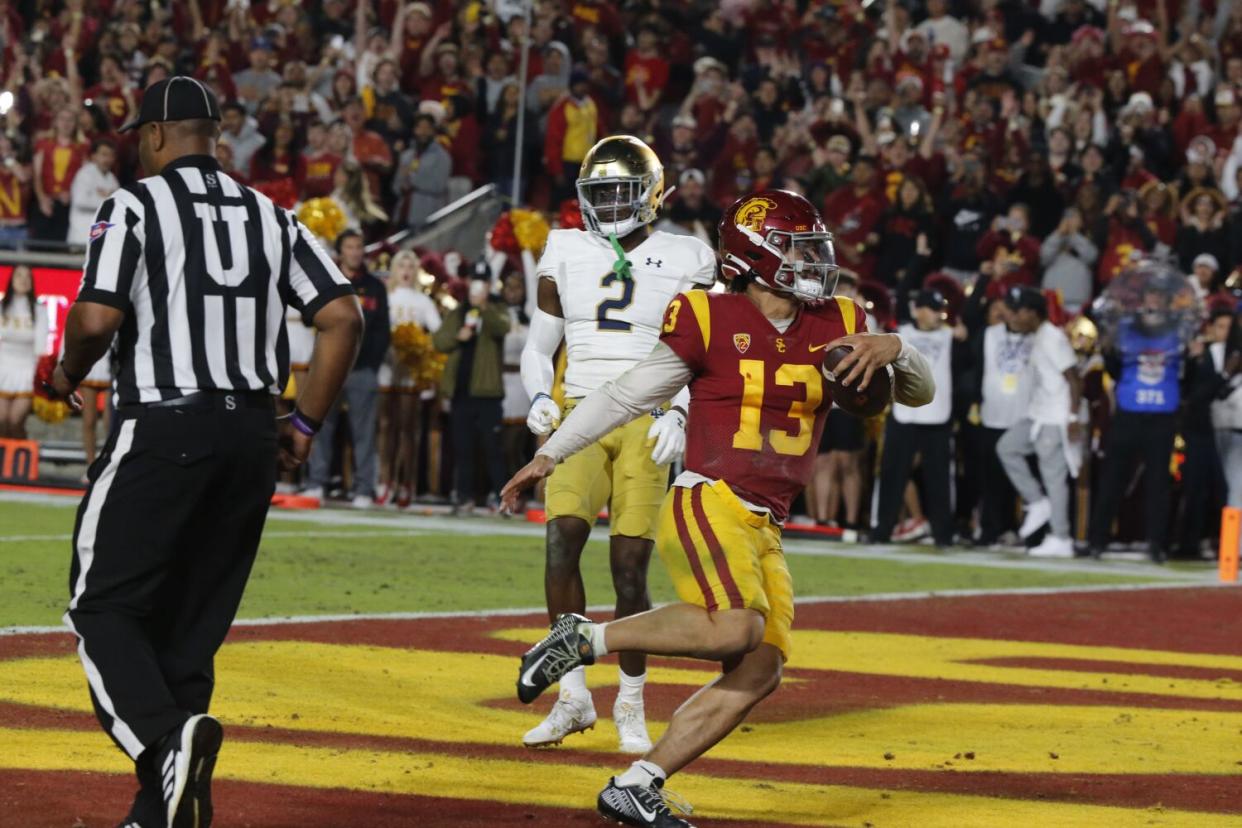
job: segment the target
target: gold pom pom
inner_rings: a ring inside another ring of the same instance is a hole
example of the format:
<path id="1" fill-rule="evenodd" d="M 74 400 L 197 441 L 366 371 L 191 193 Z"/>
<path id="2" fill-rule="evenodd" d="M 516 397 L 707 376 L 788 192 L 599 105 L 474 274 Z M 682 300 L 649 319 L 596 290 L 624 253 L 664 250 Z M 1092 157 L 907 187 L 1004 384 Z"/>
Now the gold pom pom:
<path id="1" fill-rule="evenodd" d="M 438 387 L 448 356 L 434 349 L 431 338 L 421 326 L 415 323 L 403 323 L 396 327 L 392 335 L 392 347 L 397 359 L 397 369 L 404 371 L 405 375 L 413 379 L 417 390 L 421 391 Z"/>
<path id="2" fill-rule="evenodd" d="M 337 202 L 332 197 L 323 197 L 306 200 L 298 209 L 297 214 L 298 220 L 317 236 L 329 244 L 333 243 L 339 234 L 346 229 L 347 219 Z"/>
<path id="3" fill-rule="evenodd" d="M 41 420 L 49 424 L 56 424 L 64 420 L 68 415 L 70 410 L 68 405 L 62 400 L 51 400 L 36 395 L 33 400 L 33 413 Z"/>
<path id="4" fill-rule="evenodd" d="M 537 255 L 543 249 L 550 230 L 550 226 L 541 213 L 531 210 L 515 209 L 510 212 L 510 218 L 514 234 L 521 249 Z"/>

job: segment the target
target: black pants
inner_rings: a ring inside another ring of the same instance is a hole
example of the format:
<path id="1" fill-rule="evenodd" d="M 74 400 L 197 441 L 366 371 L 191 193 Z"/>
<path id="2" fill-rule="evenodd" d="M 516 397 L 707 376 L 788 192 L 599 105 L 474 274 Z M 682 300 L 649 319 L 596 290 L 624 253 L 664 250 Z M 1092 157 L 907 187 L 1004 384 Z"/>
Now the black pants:
<path id="1" fill-rule="evenodd" d="M 1179 545 L 1179 556 L 1195 559 L 1199 558 L 1200 546 L 1208 520 L 1208 515 L 1219 511 L 1226 495 L 1226 488 L 1221 460 L 1216 442 L 1216 435 L 1213 430 L 1203 431 L 1186 430 L 1184 434 L 1185 442 L 1185 462 L 1183 467 L 1182 492 L 1184 519 Z"/>
<path id="2" fill-rule="evenodd" d="M 69 221 L 69 205 L 53 198 L 53 207 L 51 216 L 44 215 L 38 205 L 37 201 L 32 201 L 30 207 L 28 226 L 30 238 L 43 240 L 66 241 L 67 237 Z"/>
<path id="3" fill-rule="evenodd" d="M 879 480 L 880 484 L 877 524 L 873 540 L 881 543 L 888 542 L 897 519 L 916 454 L 922 455 L 923 500 L 936 544 L 946 545 L 952 542 L 951 481 L 951 424 L 923 425 L 901 424 L 891 417 L 887 422 Z"/>
<path id="4" fill-rule="evenodd" d="M 992 543 L 1004 532 L 1016 529 L 1014 516 L 1016 493 L 997 455 L 996 447 L 999 440 L 1006 430 L 981 427 L 976 430 L 983 454 L 981 463 L 980 542 Z"/>
<path id="5" fill-rule="evenodd" d="M 454 456 L 456 502 L 469 503 L 475 499 L 477 488 L 475 472 L 481 454 L 486 463 L 490 481 L 488 491 L 496 494 L 506 481 L 504 452 L 501 443 L 502 411 L 500 399 L 493 399 L 458 396 L 453 399 L 451 413 Z"/>
<path id="6" fill-rule="evenodd" d="M 1144 464 L 1145 509 L 1144 518 L 1149 548 L 1165 548 L 1171 484 L 1169 468 L 1175 433 L 1175 414 L 1118 412 L 1111 422 L 1105 446 L 1105 458 L 1095 493 L 1096 497 L 1089 528 L 1089 541 L 1092 547 L 1103 548 L 1108 544 L 1112 524 L 1136 461 L 1141 459 Z"/>
<path id="7" fill-rule="evenodd" d="M 275 424 L 271 398 L 219 394 L 189 408 L 119 408 L 106 447 L 89 472 L 90 484 L 77 512 L 70 580 L 71 601 L 65 619 L 77 635 L 95 711 L 105 731 L 134 760 L 193 714 L 207 712 L 214 684 L 213 660 L 232 623 L 253 563 L 275 483 Z"/>

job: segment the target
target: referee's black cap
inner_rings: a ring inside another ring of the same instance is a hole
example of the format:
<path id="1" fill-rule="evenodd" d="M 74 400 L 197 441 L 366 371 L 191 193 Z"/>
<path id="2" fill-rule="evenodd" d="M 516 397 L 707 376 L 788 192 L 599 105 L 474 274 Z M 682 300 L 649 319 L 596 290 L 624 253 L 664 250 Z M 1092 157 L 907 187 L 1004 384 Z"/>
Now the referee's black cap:
<path id="1" fill-rule="evenodd" d="M 222 119 L 221 110 L 215 95 L 206 85 L 193 78 L 185 76 L 174 76 L 154 83 L 145 90 L 138 116 L 120 128 L 119 132 L 126 132 L 147 123 L 203 119 L 218 121 Z"/>

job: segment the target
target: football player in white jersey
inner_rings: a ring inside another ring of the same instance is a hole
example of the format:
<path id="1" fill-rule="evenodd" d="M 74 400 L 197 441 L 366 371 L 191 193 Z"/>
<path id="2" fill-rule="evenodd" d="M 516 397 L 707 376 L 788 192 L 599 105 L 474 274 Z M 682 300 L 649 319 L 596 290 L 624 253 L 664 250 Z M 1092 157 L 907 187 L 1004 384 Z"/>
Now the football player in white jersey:
<path id="1" fill-rule="evenodd" d="M 663 167 L 655 153 L 640 139 L 617 135 L 599 141 L 584 158 L 576 185 L 586 230 L 552 230 L 537 268 L 537 305 L 521 360 L 522 382 L 532 402 L 527 422 L 534 434 L 548 435 L 577 401 L 648 356 L 657 342 L 667 304 L 680 292 L 694 287 L 711 288 L 716 278 L 716 254 L 699 239 L 652 230 L 665 195 Z M 547 516 L 545 591 L 550 618 L 569 612 L 583 613 L 586 603 L 578 561 L 598 513 L 608 504 L 611 533 L 611 565 L 618 618 L 650 609 L 646 578 L 660 506 L 668 485 L 668 466 L 684 449 L 688 391 L 683 389 L 668 407 L 624 426 L 559 466 L 548 481 L 545 496 Z M 547 718 L 523 737 L 527 747 L 549 745 L 593 726 L 597 718 L 581 667 L 561 679 L 559 697 Z M 620 687 L 613 713 L 622 752 L 645 753 L 652 746 L 646 730 L 642 691 L 645 678 L 645 656 L 634 652 L 620 657 Z M 553 357 L 563 339 L 566 345 L 565 412 L 551 397 L 554 375 Z"/>

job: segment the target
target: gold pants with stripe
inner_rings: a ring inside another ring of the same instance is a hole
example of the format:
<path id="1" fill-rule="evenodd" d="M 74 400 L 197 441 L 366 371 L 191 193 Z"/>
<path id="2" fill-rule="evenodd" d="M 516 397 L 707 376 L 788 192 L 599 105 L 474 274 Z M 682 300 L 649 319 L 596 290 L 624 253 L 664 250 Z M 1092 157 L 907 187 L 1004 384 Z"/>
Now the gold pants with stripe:
<path id="1" fill-rule="evenodd" d="M 712 484 L 700 484 L 691 488 L 673 487 L 662 504 L 655 544 L 681 601 L 705 608 L 710 612 L 729 609 L 754 609 L 766 618 L 764 641 L 777 647 L 787 661 L 791 651 L 791 632 L 794 612 L 792 580 L 784 557 L 779 527 L 767 516 L 749 511 L 722 480 Z"/>

